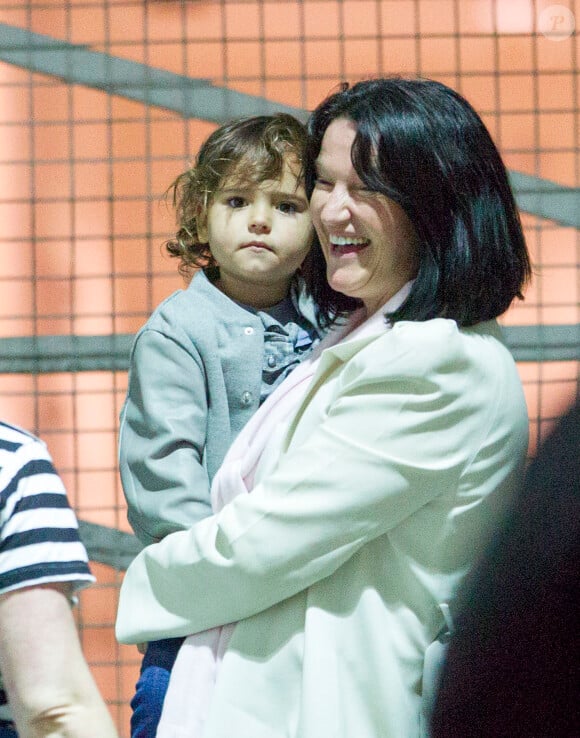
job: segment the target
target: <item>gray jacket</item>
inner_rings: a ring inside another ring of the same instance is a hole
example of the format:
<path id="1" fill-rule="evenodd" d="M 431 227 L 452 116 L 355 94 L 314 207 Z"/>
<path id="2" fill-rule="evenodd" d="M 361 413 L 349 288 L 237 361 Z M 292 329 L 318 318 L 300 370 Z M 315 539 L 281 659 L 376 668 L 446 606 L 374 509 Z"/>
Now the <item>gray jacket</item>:
<path id="1" fill-rule="evenodd" d="M 128 507 L 128 519 L 138 538 L 145 544 L 159 540 L 169 533 L 187 528 L 211 513 L 209 489 L 213 478 L 234 438 L 258 408 L 261 386 L 264 349 L 264 328 L 260 317 L 241 307 L 215 288 L 203 272 L 198 272 L 186 290 L 177 291 L 160 304 L 137 335 L 132 348 L 127 396 L 121 414 L 119 442 L 119 462 L 122 484 Z M 299 312 L 315 325 L 315 312 L 311 300 L 301 291 L 296 291 L 295 301 Z"/>

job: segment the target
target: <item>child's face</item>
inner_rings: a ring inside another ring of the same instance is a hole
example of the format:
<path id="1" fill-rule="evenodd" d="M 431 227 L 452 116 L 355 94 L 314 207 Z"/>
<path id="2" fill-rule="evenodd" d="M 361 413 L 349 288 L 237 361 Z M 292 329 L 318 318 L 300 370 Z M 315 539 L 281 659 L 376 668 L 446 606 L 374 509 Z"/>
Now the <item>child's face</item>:
<path id="1" fill-rule="evenodd" d="M 212 254 L 220 268 L 220 279 L 218 285 L 223 292 L 233 299 L 256 308 L 268 307 L 280 301 L 287 295 L 292 277 L 305 258 L 311 245 L 313 232 L 306 194 L 302 183 L 298 182 L 295 172 L 299 170 L 291 158 L 285 162 L 282 177 L 278 180 L 269 180 L 256 184 L 239 184 L 232 180 L 225 180 L 213 197 L 204 222 L 198 225 L 199 239 L 208 243 Z"/>

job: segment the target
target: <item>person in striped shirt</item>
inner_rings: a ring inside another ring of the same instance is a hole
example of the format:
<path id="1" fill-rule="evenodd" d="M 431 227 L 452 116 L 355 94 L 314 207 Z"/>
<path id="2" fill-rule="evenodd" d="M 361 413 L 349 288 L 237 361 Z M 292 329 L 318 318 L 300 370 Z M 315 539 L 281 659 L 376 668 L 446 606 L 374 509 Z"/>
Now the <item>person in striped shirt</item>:
<path id="1" fill-rule="evenodd" d="M 15 426 L 0 421 L 0 673 L 3 683 L 0 699 L 0 738 L 42 738 L 117 738 L 117 732 L 84 658 L 71 608 L 74 593 L 95 581 L 89 568 L 86 550 L 79 537 L 77 519 L 67 500 L 66 492 L 45 444 L 35 436 Z"/>

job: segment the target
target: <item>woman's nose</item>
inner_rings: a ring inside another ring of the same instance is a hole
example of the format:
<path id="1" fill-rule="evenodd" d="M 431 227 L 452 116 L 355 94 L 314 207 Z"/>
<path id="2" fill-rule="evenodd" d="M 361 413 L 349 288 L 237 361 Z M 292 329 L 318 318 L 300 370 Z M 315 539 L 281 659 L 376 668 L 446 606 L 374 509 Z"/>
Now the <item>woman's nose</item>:
<path id="1" fill-rule="evenodd" d="M 271 229 L 271 215 L 270 208 L 265 204 L 255 203 L 250 210 L 248 227 L 251 232 L 256 233 L 268 233 Z"/>
<path id="2" fill-rule="evenodd" d="M 329 224 L 342 223 L 350 218 L 349 197 L 346 189 L 335 187 L 327 193 L 327 198 L 321 210 L 321 218 L 324 223 Z"/>

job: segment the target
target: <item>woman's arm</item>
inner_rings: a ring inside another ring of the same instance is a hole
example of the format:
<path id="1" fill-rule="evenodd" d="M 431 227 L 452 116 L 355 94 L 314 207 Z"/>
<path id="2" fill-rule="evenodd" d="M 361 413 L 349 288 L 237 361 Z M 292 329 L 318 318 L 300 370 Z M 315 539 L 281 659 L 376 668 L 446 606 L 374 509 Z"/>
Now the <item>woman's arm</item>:
<path id="1" fill-rule="evenodd" d="M 83 655 L 69 600 L 69 585 L 53 583 L 19 589 L 0 595 L 0 670 L 20 738 L 118 738 L 107 707 L 100 695 Z"/>
<path id="2" fill-rule="evenodd" d="M 332 388 L 323 384 L 299 418 L 290 448 L 274 471 L 249 495 L 240 495 L 220 513 L 141 552 L 129 568 L 121 592 L 116 634 L 121 641 L 132 642 L 164 635 L 182 635 L 251 616 L 329 576 L 366 543 L 396 527 L 439 495 L 456 495 L 460 476 L 490 432 L 498 436 L 490 452 L 488 477 L 502 465 L 518 465 L 525 442 L 525 407 L 514 364 L 493 350 L 487 360 L 466 356 L 462 338 L 449 320 L 423 330 L 395 328 L 346 365 Z M 498 420 L 498 408 L 515 410 L 514 419 Z M 319 398 L 326 392 L 333 394 L 324 401 Z M 474 353 L 487 350 L 478 344 Z"/>

